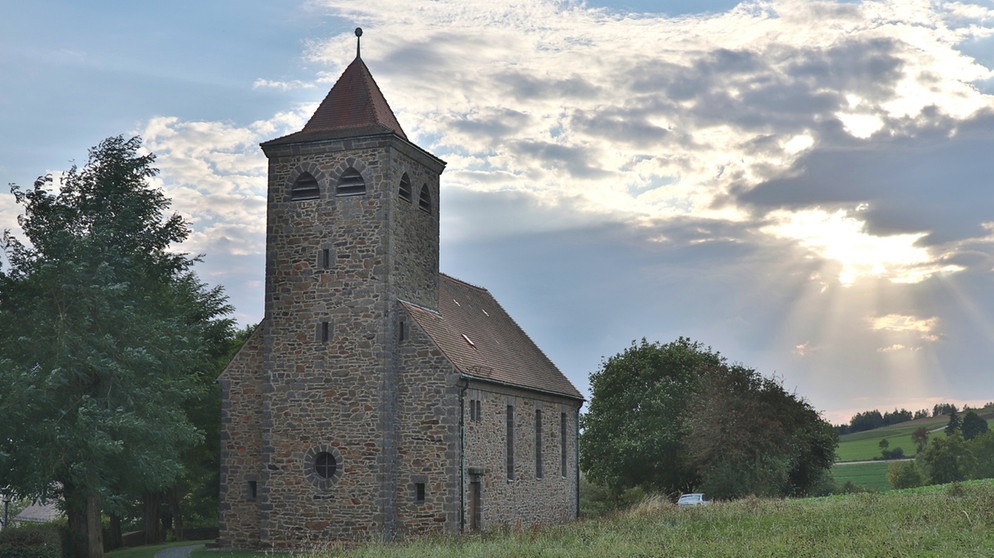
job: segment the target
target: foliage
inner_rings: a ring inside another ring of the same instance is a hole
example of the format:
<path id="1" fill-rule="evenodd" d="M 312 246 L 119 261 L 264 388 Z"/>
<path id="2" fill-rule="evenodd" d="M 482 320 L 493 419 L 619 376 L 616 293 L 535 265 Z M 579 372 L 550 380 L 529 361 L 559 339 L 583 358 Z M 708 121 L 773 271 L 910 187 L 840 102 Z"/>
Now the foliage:
<path id="1" fill-rule="evenodd" d="M 896 489 L 913 488 L 925 485 L 925 477 L 918 465 L 913 461 L 903 461 L 905 462 L 894 463 L 889 466 L 887 474 L 888 481 L 892 487 Z"/>
<path id="2" fill-rule="evenodd" d="M 923 426 L 916 429 L 912 434 L 912 441 L 916 446 L 917 452 L 921 452 L 927 444 L 929 435 L 928 429 Z"/>
<path id="3" fill-rule="evenodd" d="M 231 327 L 224 317 L 230 310 L 220 289 L 208 289 L 191 271 L 196 259 L 171 249 L 189 234 L 179 215 L 165 216 L 170 203 L 160 190 L 149 187 L 154 156 L 140 153 L 141 139 L 114 137 L 91 150 L 88 163 L 81 169 L 73 165 L 56 184 L 51 176 L 42 177 L 27 191 L 11 186 L 16 200 L 25 210 L 18 220 L 26 243 L 8 230 L 3 238 L 8 267 L 0 276 L 0 375 L 0 412 L 6 419 L 0 426 L 0 468 L 7 476 L 0 484 L 10 484 L 20 495 L 47 496 L 58 490 L 66 505 L 78 556 L 102 555 L 98 518 L 101 508 L 118 514 L 142 492 L 165 490 L 184 474 L 181 452 L 204 439 L 187 414 L 189 403 L 203 394 L 203 375 L 210 367 L 209 340 Z"/>
<path id="4" fill-rule="evenodd" d="M 968 445 L 973 458 L 974 467 L 971 477 L 977 479 L 989 479 L 994 478 L 994 431 L 987 431 L 970 441 Z"/>
<path id="5" fill-rule="evenodd" d="M 601 370 L 590 375 L 593 398 L 587 413 L 582 417 L 581 468 L 591 480 L 617 493 L 632 487 L 672 494 L 700 488 L 714 498 L 732 498 L 747 495 L 804 495 L 825 484 L 837 442 L 835 431 L 807 403 L 784 390 L 781 384 L 741 365 L 731 365 L 718 353 L 684 337 L 665 345 L 642 342 L 603 362 Z"/>
<path id="6" fill-rule="evenodd" d="M 937 404 L 933 406 L 932 416 L 937 417 L 945 415 L 954 414 L 958 412 L 958 408 L 955 404 L 947 403 L 942 404 Z"/>
<path id="7" fill-rule="evenodd" d="M 53 525 L 43 525 L 10 527 L 0 530 L 0 558 L 58 558 L 63 555 L 62 546 L 62 538 L 57 528 Z"/>
<path id="8" fill-rule="evenodd" d="M 922 470 L 930 484 L 942 484 L 966 480 L 975 468 L 973 456 L 968 449 L 962 435 L 957 432 L 949 436 L 934 438 L 917 458 L 918 465 Z"/>
<path id="9" fill-rule="evenodd" d="M 949 417 L 947 425 L 945 430 L 946 435 L 952 435 L 956 433 L 961 431 L 962 420 L 954 409 L 953 411 L 949 413 Z"/>
<path id="10" fill-rule="evenodd" d="M 989 429 L 987 421 L 982 418 L 974 411 L 967 411 L 963 417 L 960 429 L 965 440 L 969 441 L 974 439 L 978 436 L 988 431 Z"/>
<path id="11" fill-rule="evenodd" d="M 723 359 L 716 353 L 696 342 L 682 338 L 665 346 L 643 340 L 602 363 L 601 370 L 590 375 L 592 397 L 586 413 L 581 416 L 581 468 L 592 482 L 603 485 L 616 492 L 640 485 L 658 492 L 682 492 L 694 483 L 693 473 L 683 467 L 684 440 L 681 430 L 681 421 L 694 390 L 700 369 L 721 365 Z"/>

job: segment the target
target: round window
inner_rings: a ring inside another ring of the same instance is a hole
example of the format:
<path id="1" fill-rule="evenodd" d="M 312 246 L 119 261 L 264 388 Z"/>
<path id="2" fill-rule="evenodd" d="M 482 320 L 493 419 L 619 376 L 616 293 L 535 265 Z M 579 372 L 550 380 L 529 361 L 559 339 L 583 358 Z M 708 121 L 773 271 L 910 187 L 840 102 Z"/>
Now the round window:
<path id="1" fill-rule="evenodd" d="M 325 479 L 332 479 L 337 471 L 337 461 L 332 453 L 322 452 L 315 456 L 314 465 L 315 471 L 320 478 Z"/>
<path id="2" fill-rule="evenodd" d="M 319 445 L 308 450 L 303 457 L 303 473 L 310 483 L 320 490 L 330 490 L 342 478 L 344 471 L 344 463 L 342 455 L 338 449 L 331 445 Z"/>

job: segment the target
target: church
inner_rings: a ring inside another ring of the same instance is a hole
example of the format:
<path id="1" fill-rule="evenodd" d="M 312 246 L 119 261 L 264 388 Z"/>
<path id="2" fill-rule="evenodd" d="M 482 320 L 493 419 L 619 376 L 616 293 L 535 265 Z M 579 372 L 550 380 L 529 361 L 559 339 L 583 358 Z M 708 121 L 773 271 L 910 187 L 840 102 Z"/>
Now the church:
<path id="1" fill-rule="evenodd" d="M 218 378 L 223 392 L 219 545 L 226 548 L 315 548 L 332 541 L 393 541 L 434 533 L 456 534 L 503 526 L 526 526 L 576 519 L 579 511 L 578 422 L 583 396 L 485 289 L 439 272 L 440 176 L 446 164 L 408 139 L 357 50 L 356 56 L 300 131 L 260 144 L 268 160 L 264 319 Z"/>

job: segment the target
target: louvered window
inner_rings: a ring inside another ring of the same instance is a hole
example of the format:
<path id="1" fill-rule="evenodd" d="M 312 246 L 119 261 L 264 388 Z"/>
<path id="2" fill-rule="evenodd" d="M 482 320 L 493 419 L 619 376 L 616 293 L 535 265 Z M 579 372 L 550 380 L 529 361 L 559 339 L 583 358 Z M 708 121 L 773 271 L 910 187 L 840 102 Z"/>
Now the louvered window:
<path id="1" fill-rule="evenodd" d="M 429 190 L 427 185 L 423 185 L 420 193 L 419 200 L 419 205 L 421 209 L 426 211 L 430 213 L 432 209 L 432 202 Z"/>
<path id="2" fill-rule="evenodd" d="M 399 197 L 407 201 L 412 201 L 412 186 L 407 173 L 404 173 L 401 179 L 399 187 Z"/>
<path id="3" fill-rule="evenodd" d="M 361 195 L 365 193 L 366 189 L 365 183 L 360 173 L 355 168 L 350 168 L 343 173 L 337 187 L 336 194 L 340 196 L 357 195 Z"/>
<path id="4" fill-rule="evenodd" d="M 309 173 L 303 171 L 294 182 L 291 191 L 291 200 L 300 200 L 315 199 L 319 197 L 319 186 L 315 177 Z"/>

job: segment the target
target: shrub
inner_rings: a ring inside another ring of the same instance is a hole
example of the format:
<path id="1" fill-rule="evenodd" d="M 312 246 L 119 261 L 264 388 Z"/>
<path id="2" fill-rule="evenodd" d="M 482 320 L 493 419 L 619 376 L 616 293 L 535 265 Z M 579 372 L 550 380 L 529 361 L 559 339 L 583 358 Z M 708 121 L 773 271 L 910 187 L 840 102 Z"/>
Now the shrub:
<path id="1" fill-rule="evenodd" d="M 44 525 L 35 525 L 31 526 L 6 528 L 0 531 L 0 558 L 58 558 L 62 555 L 61 540 L 60 534 L 54 526 Z"/>
<path id="2" fill-rule="evenodd" d="M 896 489 L 911 488 L 922 486 L 925 484 L 925 476 L 915 462 L 911 461 L 891 464 L 888 469 L 887 478 L 892 487 Z"/>

